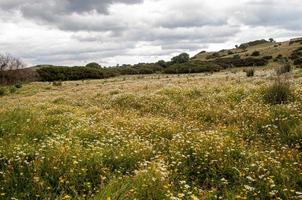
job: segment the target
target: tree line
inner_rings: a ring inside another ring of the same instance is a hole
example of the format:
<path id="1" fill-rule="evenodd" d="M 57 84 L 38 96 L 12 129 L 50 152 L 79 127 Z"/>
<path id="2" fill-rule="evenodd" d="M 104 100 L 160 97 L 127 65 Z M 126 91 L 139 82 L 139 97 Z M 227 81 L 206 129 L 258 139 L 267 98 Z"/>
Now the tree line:
<path id="1" fill-rule="evenodd" d="M 9 84 L 21 81 L 63 81 L 72 80 L 95 79 L 102 79 L 122 75 L 156 74 L 157 73 L 170 74 L 191 73 L 214 72 L 220 71 L 220 70 L 232 67 L 257 66 L 262 66 L 266 65 L 268 61 L 262 58 L 248 58 L 242 59 L 239 57 L 234 56 L 233 58 L 218 58 L 214 60 L 206 61 L 202 61 L 191 59 L 188 53 L 182 53 L 167 61 L 161 60 L 155 63 L 142 63 L 131 65 L 125 65 L 110 67 L 103 67 L 97 63 L 90 63 L 85 66 L 77 66 L 73 67 L 48 65 L 46 66 L 36 66 L 33 68 L 25 68 L 25 64 L 19 59 L 9 55 L 0 55 L 0 76 L 1 78 L 0 83 L 5 84 Z"/>

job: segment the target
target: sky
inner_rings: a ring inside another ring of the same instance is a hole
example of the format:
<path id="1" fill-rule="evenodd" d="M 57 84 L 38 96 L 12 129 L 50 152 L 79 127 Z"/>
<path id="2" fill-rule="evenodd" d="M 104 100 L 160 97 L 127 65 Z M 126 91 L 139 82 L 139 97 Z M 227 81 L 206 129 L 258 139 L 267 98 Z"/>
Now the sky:
<path id="1" fill-rule="evenodd" d="M 7 53 L 20 58 L 29 65 L 43 64 L 66 65 L 84 65 L 90 62 L 97 62 L 105 66 L 112 66 L 118 64 L 131 64 L 145 62 L 155 62 L 162 59 L 167 60 L 180 53 L 186 52 L 193 56 L 197 53 L 204 50 L 209 51 L 232 48 L 237 44 L 253 40 L 273 38 L 280 41 L 302 36 L 302 0 L 296 0 L 154 0 L 0 0 L 0 53 Z"/>

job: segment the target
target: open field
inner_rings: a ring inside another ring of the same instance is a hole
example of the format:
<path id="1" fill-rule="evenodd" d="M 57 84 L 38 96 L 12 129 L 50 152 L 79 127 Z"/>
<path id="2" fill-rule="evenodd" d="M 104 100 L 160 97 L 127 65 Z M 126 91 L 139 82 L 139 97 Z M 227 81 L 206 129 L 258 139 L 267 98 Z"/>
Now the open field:
<path id="1" fill-rule="evenodd" d="M 48 83 L 33 83 L 25 85 L 15 93 L 6 95 L 0 98 L 0 199 L 126 199 L 302 199 L 302 71 L 295 71 L 289 76 L 293 97 L 287 105 L 271 105 L 263 102 L 263 90 L 273 82 L 272 72 L 264 71 L 257 72 L 255 77 L 247 78 L 244 73 L 232 71 L 214 74 L 127 76 L 104 80 L 64 82 L 62 86 L 54 86 Z"/>

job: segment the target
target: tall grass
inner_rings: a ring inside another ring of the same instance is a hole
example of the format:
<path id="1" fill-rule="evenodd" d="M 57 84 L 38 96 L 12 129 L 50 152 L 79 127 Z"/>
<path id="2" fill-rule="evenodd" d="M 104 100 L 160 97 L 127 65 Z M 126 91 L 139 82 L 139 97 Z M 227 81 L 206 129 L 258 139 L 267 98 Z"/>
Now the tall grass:
<path id="1" fill-rule="evenodd" d="M 210 76 L 199 75 L 191 76 L 174 76 L 167 79 L 157 79 L 147 76 L 142 79 L 135 78 L 127 80 L 127 86 L 123 80 L 68 82 L 61 89 L 50 87 L 45 83 L 34 83 L 24 86 L 20 92 L 1 98 L 0 117 L 0 199 L 160 199 L 301 199 L 302 181 L 301 149 L 302 97 L 298 79 L 292 79 L 293 84 L 290 88 L 291 94 L 295 97 L 295 101 L 287 100 L 276 101 L 275 95 L 268 95 L 268 103 L 263 100 L 263 87 L 267 88 L 267 79 L 244 81 L 239 75 L 228 78 L 214 75 Z M 278 89 L 268 90 L 268 94 L 280 94 L 279 84 Z M 273 104 L 279 101 L 283 104 Z"/>

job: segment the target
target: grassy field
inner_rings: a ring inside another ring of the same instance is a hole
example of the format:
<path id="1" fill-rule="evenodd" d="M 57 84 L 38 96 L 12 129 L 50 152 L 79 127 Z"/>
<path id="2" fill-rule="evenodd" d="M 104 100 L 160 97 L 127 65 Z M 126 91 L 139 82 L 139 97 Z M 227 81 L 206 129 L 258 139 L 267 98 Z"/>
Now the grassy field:
<path id="1" fill-rule="evenodd" d="M 264 102 L 263 98 L 265 89 L 274 81 L 271 72 L 257 71 L 255 77 L 247 78 L 244 73 L 232 71 L 214 74 L 174 75 L 129 76 L 97 81 L 64 82 L 62 86 L 56 86 L 46 83 L 33 83 L 24 85 L 14 93 L 0 97 L 0 199 L 90 199 L 94 200 L 101 199 L 109 200 L 126 199 L 284 199 L 302 199 L 302 71 L 294 71 L 289 78 L 293 95 L 288 104 L 278 105 L 271 105 Z"/>

